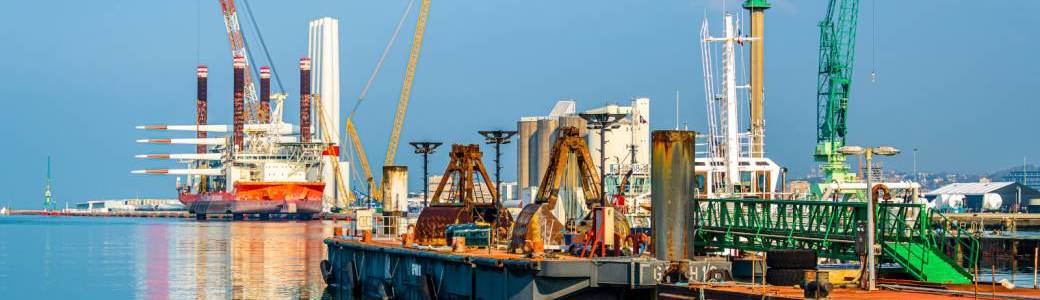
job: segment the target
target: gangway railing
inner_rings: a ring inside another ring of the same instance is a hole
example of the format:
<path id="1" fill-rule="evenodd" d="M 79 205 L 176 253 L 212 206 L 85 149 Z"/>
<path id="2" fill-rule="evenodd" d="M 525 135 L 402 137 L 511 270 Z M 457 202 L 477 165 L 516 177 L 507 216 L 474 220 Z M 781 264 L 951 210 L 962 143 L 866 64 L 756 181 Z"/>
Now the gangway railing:
<path id="1" fill-rule="evenodd" d="M 820 200 L 710 199 L 694 199 L 693 212 L 695 245 L 706 250 L 733 249 L 760 251 L 779 249 L 814 249 L 820 257 L 848 260 L 859 260 L 855 242 L 860 239 L 867 214 L 867 203 Z M 882 259 L 898 263 L 912 275 L 922 280 L 933 282 L 962 282 L 972 276 L 964 268 L 977 266 L 979 244 L 978 239 L 966 230 L 964 225 L 949 220 L 939 212 L 930 210 L 924 204 L 880 202 L 876 210 L 877 240 L 884 250 Z M 957 273 L 948 276 L 943 273 Z"/>

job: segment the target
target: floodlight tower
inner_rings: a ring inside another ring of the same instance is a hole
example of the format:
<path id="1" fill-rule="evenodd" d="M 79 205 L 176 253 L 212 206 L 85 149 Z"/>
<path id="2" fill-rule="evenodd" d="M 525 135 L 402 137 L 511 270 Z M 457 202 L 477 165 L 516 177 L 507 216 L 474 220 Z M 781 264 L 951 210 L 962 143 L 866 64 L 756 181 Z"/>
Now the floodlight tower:
<path id="1" fill-rule="evenodd" d="M 485 137 L 486 144 L 495 144 L 495 188 L 496 190 L 494 194 L 499 198 L 498 201 L 501 201 L 501 194 L 500 196 L 501 188 L 501 181 L 500 174 L 501 170 L 500 157 L 500 146 L 503 144 L 507 144 L 511 142 L 511 138 L 518 133 L 517 131 L 497 130 L 491 131 L 479 131 L 478 133 Z"/>
<path id="2" fill-rule="evenodd" d="M 424 193 L 423 197 L 424 203 L 424 207 L 428 207 L 429 197 L 428 189 L 429 185 L 428 164 L 428 159 L 429 155 L 433 153 L 442 143 L 440 142 L 410 142 L 409 144 L 415 147 L 415 154 L 423 154 L 423 189 Z"/>
<path id="3" fill-rule="evenodd" d="M 606 138 L 606 132 L 620 127 L 616 123 L 624 118 L 627 114 L 611 113 L 597 113 L 591 114 L 587 113 L 583 113 L 578 115 L 586 120 L 588 125 L 588 129 L 599 130 L 600 143 L 599 156 L 600 160 L 599 164 L 600 168 L 600 189 L 604 194 L 606 190 L 606 185 L 605 181 L 606 177 L 606 160 L 605 156 Z M 607 207 L 607 197 L 601 197 L 601 206 Z"/>

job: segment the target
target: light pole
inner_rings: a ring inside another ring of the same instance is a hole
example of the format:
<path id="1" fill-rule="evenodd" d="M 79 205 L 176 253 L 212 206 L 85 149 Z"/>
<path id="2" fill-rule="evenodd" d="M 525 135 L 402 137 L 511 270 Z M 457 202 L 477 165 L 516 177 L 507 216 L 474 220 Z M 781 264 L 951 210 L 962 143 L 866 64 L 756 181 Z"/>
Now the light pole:
<path id="1" fill-rule="evenodd" d="M 607 206 L 606 191 L 606 185 L 605 181 L 606 177 L 606 169 L 605 165 L 606 161 L 605 156 L 605 148 L 606 140 L 605 136 L 606 132 L 619 127 L 616 123 L 626 116 L 626 114 L 610 113 L 599 113 L 591 114 L 583 113 L 578 115 L 586 120 L 588 124 L 587 129 L 599 130 L 600 144 L 600 170 L 601 206 Z"/>
<path id="2" fill-rule="evenodd" d="M 867 165 L 866 187 L 868 198 L 863 200 L 867 203 L 866 245 L 867 243 L 866 265 L 867 273 L 866 288 L 869 290 L 876 290 L 876 255 L 875 251 L 876 227 L 875 221 L 876 204 L 873 200 L 874 196 L 872 189 L 872 158 L 874 154 L 885 156 L 892 156 L 898 154 L 901 150 L 888 146 L 871 147 L 849 146 L 844 146 L 838 149 L 839 152 L 846 155 L 863 155 Z"/>
<path id="3" fill-rule="evenodd" d="M 429 199 L 428 186 L 429 188 L 428 179 L 429 181 L 428 172 L 428 156 L 434 152 L 442 143 L 438 142 L 410 142 L 409 144 L 415 147 L 415 154 L 423 154 L 423 174 L 424 208 L 428 206 Z"/>
<path id="4" fill-rule="evenodd" d="M 917 158 L 918 148 L 914 147 L 916 148 L 913 148 L 913 162 L 914 182 L 920 182 L 917 169 Z"/>
<path id="5" fill-rule="evenodd" d="M 494 130 L 490 131 L 479 131 L 478 133 L 485 137 L 486 144 L 495 144 L 495 182 L 496 180 L 494 196 L 496 194 L 497 201 L 501 202 L 501 183 L 500 174 L 501 170 L 500 159 L 500 145 L 510 143 L 513 136 L 517 134 L 517 131 L 499 130 Z"/>

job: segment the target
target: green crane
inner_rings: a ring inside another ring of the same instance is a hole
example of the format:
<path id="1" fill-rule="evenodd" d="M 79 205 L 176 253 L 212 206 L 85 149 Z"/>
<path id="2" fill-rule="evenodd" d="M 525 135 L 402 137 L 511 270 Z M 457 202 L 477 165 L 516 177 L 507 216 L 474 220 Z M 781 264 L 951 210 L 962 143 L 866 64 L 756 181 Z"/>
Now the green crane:
<path id="1" fill-rule="evenodd" d="M 854 59 L 859 0 L 829 0 L 826 17 L 819 23 L 820 31 L 820 41 L 817 95 L 817 141 L 814 158 L 820 164 L 827 183 L 840 183 L 856 181 L 856 177 L 847 164 L 845 155 L 837 150 L 846 144 L 847 126 L 846 120 Z"/>
<path id="2" fill-rule="evenodd" d="M 44 211 L 56 211 L 56 205 L 52 198 L 52 191 L 51 168 L 51 160 L 49 155 L 47 158 L 47 165 L 45 186 L 44 197 L 44 202 L 43 207 Z"/>

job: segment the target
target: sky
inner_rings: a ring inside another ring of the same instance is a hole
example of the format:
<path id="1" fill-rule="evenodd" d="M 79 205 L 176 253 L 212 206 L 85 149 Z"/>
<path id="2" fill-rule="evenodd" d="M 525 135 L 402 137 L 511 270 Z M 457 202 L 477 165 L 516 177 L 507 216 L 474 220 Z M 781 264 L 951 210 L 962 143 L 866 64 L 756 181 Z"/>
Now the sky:
<path id="1" fill-rule="evenodd" d="M 176 167 L 172 163 L 134 159 L 134 154 L 193 151 L 191 146 L 174 147 L 137 144 L 134 139 L 167 136 L 161 132 L 135 131 L 134 125 L 158 123 L 192 124 L 194 119 L 194 70 L 199 63 L 210 66 L 210 123 L 231 122 L 231 58 L 218 1 L 70 1 L 13 1 L 0 2 L 0 104 L 0 127 L 6 130 L 0 154 L 7 159 L 0 175 L 0 207 L 37 208 L 42 202 L 47 155 L 53 158 L 54 193 L 58 203 L 129 197 L 175 197 L 174 177 L 131 175 L 133 169 Z M 448 143 L 481 143 L 477 130 L 512 129 L 520 116 L 544 115 L 558 99 L 576 99 L 581 109 L 643 96 L 651 98 L 651 128 L 666 129 L 675 127 L 675 92 L 680 90 L 679 121 L 701 132 L 706 128 L 698 36 L 699 25 L 706 15 L 718 27 L 724 9 L 743 14 L 736 0 L 480 1 L 433 1 L 397 161 L 419 172 L 422 160 L 405 143 L 414 140 L 436 140 Z M 1040 159 L 1033 116 L 1038 108 L 1034 91 L 1040 81 L 1037 34 L 1039 1 L 916 1 L 862 0 L 854 80 L 848 118 L 850 144 L 893 145 L 907 151 L 884 161 L 887 168 L 910 171 L 915 147 L 919 170 L 984 173 Z M 810 171 L 815 140 L 815 93 L 819 22 L 826 10 L 826 0 L 775 0 L 766 17 L 766 152 L 798 176 Z M 297 95 L 296 63 L 307 51 L 307 21 L 329 15 L 340 20 L 342 107 L 351 107 L 409 0 L 353 1 L 291 1 L 251 0 L 250 4 L 292 101 Z M 382 162 L 399 93 L 415 18 L 414 10 L 355 120 L 373 165 Z M 505 147 L 503 180 L 515 179 L 515 147 Z M 431 158 L 431 173 L 440 173 L 448 159 L 443 151 Z M 290 104 L 285 118 L 296 124 L 296 110 Z M 418 189 L 419 173 L 412 173 L 413 189 Z M 869 81 L 870 70 L 877 70 L 877 82 Z"/>

